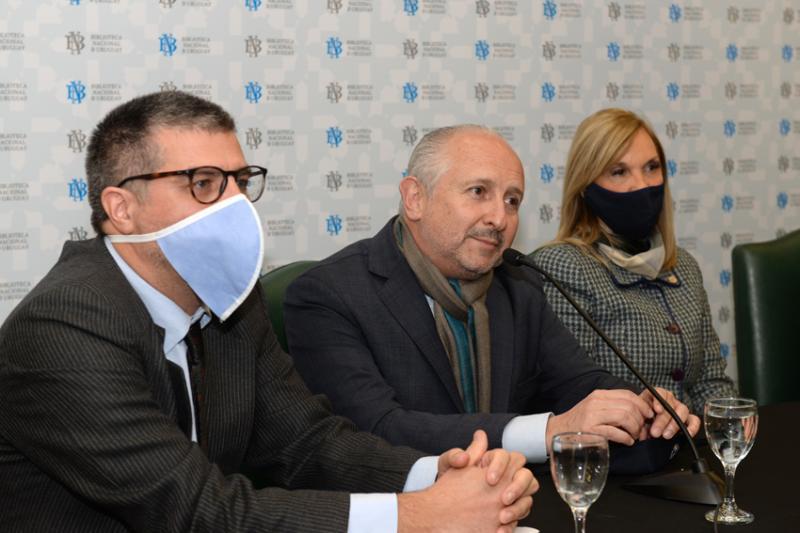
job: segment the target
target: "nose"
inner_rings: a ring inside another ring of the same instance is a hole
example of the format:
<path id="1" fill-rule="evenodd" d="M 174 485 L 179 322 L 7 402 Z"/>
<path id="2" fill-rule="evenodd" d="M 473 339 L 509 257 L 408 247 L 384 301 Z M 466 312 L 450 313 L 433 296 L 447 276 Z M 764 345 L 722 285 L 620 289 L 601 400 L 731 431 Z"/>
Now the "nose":
<path id="1" fill-rule="evenodd" d="M 641 170 L 636 170 L 632 172 L 632 178 L 630 187 L 629 191 L 634 191 L 642 189 L 650 186 L 656 183 L 651 183 L 652 177 L 647 175 Z"/>
<path id="2" fill-rule="evenodd" d="M 499 231 L 504 230 L 507 224 L 508 208 L 504 198 L 500 198 L 487 203 L 489 204 L 484 214 L 484 222 L 488 225 Z"/>

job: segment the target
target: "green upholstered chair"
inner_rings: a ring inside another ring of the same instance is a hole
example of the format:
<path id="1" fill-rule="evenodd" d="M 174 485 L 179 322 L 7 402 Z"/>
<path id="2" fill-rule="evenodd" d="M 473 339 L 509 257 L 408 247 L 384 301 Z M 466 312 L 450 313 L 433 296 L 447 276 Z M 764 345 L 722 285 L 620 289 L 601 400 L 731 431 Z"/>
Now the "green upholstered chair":
<path id="1" fill-rule="evenodd" d="M 307 260 L 293 262 L 277 268 L 261 276 L 260 282 L 265 294 L 268 313 L 274 330 L 279 341 L 284 350 L 288 352 L 284 326 L 283 305 L 285 292 L 289 284 L 297 277 L 318 262 Z"/>
<path id="2" fill-rule="evenodd" d="M 743 244 L 735 247 L 732 252 L 735 317 L 739 387 L 742 395 L 755 398 L 762 405 L 800 399 L 800 229 L 773 241 Z"/>

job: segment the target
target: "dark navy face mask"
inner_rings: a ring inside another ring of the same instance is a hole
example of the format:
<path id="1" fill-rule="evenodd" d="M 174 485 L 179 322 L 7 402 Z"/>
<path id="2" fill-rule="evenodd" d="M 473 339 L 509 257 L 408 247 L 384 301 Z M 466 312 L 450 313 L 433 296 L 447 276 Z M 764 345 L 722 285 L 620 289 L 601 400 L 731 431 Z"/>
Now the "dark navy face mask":
<path id="1" fill-rule="evenodd" d="M 657 223 L 663 206 L 664 190 L 664 183 L 659 185 L 640 189 L 635 191 L 621 193 L 610 191 L 592 182 L 585 190 L 584 198 L 589 209 L 607 225 L 614 234 L 629 240 L 642 240 L 650 235 Z"/>

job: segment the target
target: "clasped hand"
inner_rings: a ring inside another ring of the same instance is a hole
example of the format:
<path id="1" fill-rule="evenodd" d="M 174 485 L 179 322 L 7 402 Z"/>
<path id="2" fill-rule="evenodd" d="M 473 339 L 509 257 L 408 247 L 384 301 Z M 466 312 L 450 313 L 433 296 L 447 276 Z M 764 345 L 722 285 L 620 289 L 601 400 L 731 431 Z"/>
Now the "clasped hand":
<path id="1" fill-rule="evenodd" d="M 548 453 L 553 436 L 559 433 L 569 431 L 580 431 L 596 433 L 605 436 L 611 441 L 631 446 L 635 441 L 662 437 L 669 440 L 679 431 L 679 427 L 666 410 L 647 389 L 640 394 L 625 390 L 595 390 L 571 409 L 563 414 L 551 417 L 548 423 L 546 432 Z M 700 427 L 700 419 L 691 413 L 686 405 L 676 399 L 672 392 L 656 386 L 657 391 L 673 409 L 686 426 L 692 436 L 696 434 Z"/>
<path id="2" fill-rule="evenodd" d="M 419 494 L 424 498 L 408 500 L 414 493 L 401 495 L 401 513 L 405 506 L 419 518 L 432 512 L 437 526 L 431 531 L 450 531 L 462 533 L 495 531 L 499 533 L 512 533 L 518 521 L 529 514 L 532 506 L 532 494 L 538 490 L 539 484 L 530 471 L 524 467 L 526 461 L 522 454 L 501 449 L 488 450 L 488 439 L 485 431 L 479 430 L 473 435 L 473 440 L 466 450 L 452 449 L 439 456 L 437 481 L 433 486 Z M 405 528 L 401 519 L 401 532 L 415 530 L 412 524 Z"/>

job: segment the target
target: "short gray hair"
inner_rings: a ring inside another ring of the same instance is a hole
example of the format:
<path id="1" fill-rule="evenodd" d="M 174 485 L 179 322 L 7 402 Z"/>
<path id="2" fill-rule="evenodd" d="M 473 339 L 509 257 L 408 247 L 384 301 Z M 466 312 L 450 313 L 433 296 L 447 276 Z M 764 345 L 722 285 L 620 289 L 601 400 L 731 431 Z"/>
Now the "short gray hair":
<path id="1" fill-rule="evenodd" d="M 412 152 L 408 163 L 407 174 L 416 177 L 422 182 L 426 189 L 430 193 L 441 175 L 447 170 L 447 162 L 444 156 L 444 150 L 446 143 L 459 133 L 478 132 L 506 140 L 495 131 L 483 125 L 471 124 L 461 124 L 438 128 L 426 133 L 421 139 Z"/>

